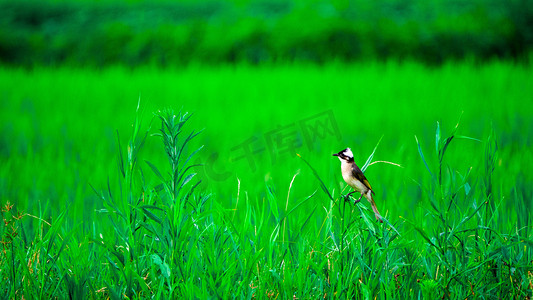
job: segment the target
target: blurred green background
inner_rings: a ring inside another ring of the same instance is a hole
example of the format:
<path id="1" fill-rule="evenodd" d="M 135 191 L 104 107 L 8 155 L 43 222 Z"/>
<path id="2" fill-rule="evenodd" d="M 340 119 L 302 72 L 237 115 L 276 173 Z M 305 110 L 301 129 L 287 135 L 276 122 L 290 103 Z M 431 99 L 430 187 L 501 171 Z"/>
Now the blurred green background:
<path id="1" fill-rule="evenodd" d="M 91 188 L 105 190 L 108 179 L 114 187 L 118 176 L 117 162 L 118 140 L 126 148 L 139 98 L 143 115 L 143 129 L 156 134 L 160 125 L 152 114 L 167 107 L 194 113 L 185 131 L 204 129 L 189 149 L 205 145 L 193 161 L 204 165 L 195 168 L 203 187 L 221 207 L 238 209 L 237 220 L 241 219 L 237 193 L 258 201 L 265 201 L 267 186 L 273 186 L 278 199 L 284 203 L 293 175 L 300 172 L 290 193 L 298 200 L 319 189 L 319 183 L 296 152 L 312 164 L 330 191 L 338 195 L 345 185 L 340 175 L 339 160 L 330 155 L 350 146 L 361 166 L 381 139 L 373 159 L 398 163 L 401 167 L 381 163 L 370 166 L 365 173 L 373 186 L 380 212 L 396 222 L 402 216 L 426 225 L 428 204 L 424 191 L 431 179 L 421 159 L 414 136 L 419 140 L 430 167 L 434 170 L 439 164 L 435 148 L 435 131 L 438 121 L 445 137 L 459 122 L 457 134 L 482 140 L 455 139 L 446 155 L 447 177 L 463 176 L 470 170 L 469 185 L 481 189 L 485 174 L 485 141 L 493 128 L 499 145 L 494 179 L 494 194 L 501 212 L 498 229 L 507 230 L 518 223 L 529 227 L 533 205 L 533 80 L 531 64 L 533 45 L 533 2 L 527 0 L 425 1 L 421 0 L 337 1 L 13 1 L 1 0 L 0 5 L 0 196 L 2 207 L 8 200 L 18 211 L 52 220 L 68 207 L 67 226 L 80 226 L 82 233 L 89 234 L 101 220 L 97 211 L 104 206 Z M 143 160 L 148 160 L 165 171 L 166 158 L 159 138 L 150 136 L 141 152 L 140 165 L 149 183 L 158 181 Z M 327 207 L 329 202 L 322 193 L 301 208 Z M 29 226 L 25 228 L 25 239 L 29 244 L 39 228 Z M 321 209 L 315 222 L 320 225 Z"/>
<path id="2" fill-rule="evenodd" d="M 333 1 L 271 1 L 0 1 L 0 42 L 2 123 L 2 196 L 27 208 L 37 199 L 48 199 L 60 208 L 65 203 L 83 199 L 89 212 L 95 200 L 87 184 L 102 184 L 112 171 L 116 149 L 116 129 L 125 137 L 139 97 L 149 120 L 154 111 L 168 107 L 196 113 L 190 128 L 205 129 L 198 142 L 207 146 L 198 161 L 207 165 L 198 171 L 225 203 L 240 177 L 252 190 L 262 191 L 265 176 L 285 183 L 299 167 L 293 152 L 309 155 L 330 173 L 338 166 L 328 155 L 351 145 L 362 164 L 382 135 L 382 159 L 397 162 L 407 167 L 402 171 L 383 166 L 387 172 L 376 176 L 406 177 L 417 163 L 413 135 L 430 141 L 437 121 L 451 129 L 463 114 L 464 134 L 482 139 L 492 124 L 502 135 L 502 142 L 530 151 L 532 90 L 529 60 L 533 42 L 533 4 L 528 1 Z M 335 124 L 328 131 L 306 139 L 302 121 L 325 112 Z"/>
<path id="3" fill-rule="evenodd" d="M 112 64 L 119 64 L 131 67 L 148 64 L 165 67 L 174 67 L 197 63 L 207 64 L 238 63 L 262 64 L 299 61 L 322 64 L 332 61 L 348 62 L 369 60 L 412 59 L 430 64 L 439 64 L 449 60 L 473 59 L 483 61 L 500 58 L 513 60 L 527 58 L 533 46 L 533 3 L 526 0 L 425 1 L 419 0 L 399 1 L 395 0 L 375 1 L 344 0 L 332 1 L 280 1 L 276 0 L 234 1 L 5 1 L 0 1 L 0 59 L 3 64 L 30 66 L 43 65 L 52 66 L 61 65 L 102 67 Z"/>

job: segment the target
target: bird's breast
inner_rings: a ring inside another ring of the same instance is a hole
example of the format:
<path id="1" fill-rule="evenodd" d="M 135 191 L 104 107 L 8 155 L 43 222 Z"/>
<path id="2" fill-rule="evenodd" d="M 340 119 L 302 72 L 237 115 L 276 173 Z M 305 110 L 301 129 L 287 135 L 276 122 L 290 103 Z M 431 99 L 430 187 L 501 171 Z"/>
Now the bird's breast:
<path id="1" fill-rule="evenodd" d="M 343 162 L 341 165 L 341 169 L 343 178 L 347 184 L 355 190 L 359 192 L 366 193 L 369 189 L 360 181 L 355 178 L 352 174 L 352 165 Z"/>

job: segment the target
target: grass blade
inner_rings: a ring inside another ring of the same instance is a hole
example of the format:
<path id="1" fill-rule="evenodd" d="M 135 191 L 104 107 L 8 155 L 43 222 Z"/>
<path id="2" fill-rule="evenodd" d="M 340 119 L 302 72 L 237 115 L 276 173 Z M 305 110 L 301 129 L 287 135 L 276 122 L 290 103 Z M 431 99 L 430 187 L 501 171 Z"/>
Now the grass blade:
<path id="1" fill-rule="evenodd" d="M 118 129 L 116 132 L 117 137 L 117 141 L 119 157 L 118 164 L 119 170 L 120 170 L 123 177 L 125 177 L 125 171 L 123 155 Z"/>
<path id="2" fill-rule="evenodd" d="M 157 177 L 162 181 L 160 182 L 165 182 L 165 180 L 164 178 L 159 171 L 157 167 L 150 162 L 146 160 L 145 161 L 152 170 Z"/>
<path id="3" fill-rule="evenodd" d="M 370 156 L 369 156 L 367 160 L 361 169 L 362 172 L 364 173 L 369 165 L 370 165 L 374 156 L 375 152 L 379 145 L 383 137 L 383 135 L 379 140 L 375 147 L 374 148 Z"/>
<path id="4" fill-rule="evenodd" d="M 334 200 L 334 199 L 330 193 L 326 186 L 320 177 L 318 173 L 303 157 L 299 154 L 296 155 L 301 158 L 304 162 L 305 164 L 309 166 L 309 167 L 312 171 L 314 175 L 319 181 L 322 189 L 328 196 L 333 202 Z"/>
<path id="5" fill-rule="evenodd" d="M 431 171 L 427 163 L 421 148 L 421 146 L 415 134 L 415 138 L 417 145 L 419 154 L 423 161 L 426 168 L 430 174 L 433 180 L 436 181 L 436 179 L 432 172 Z"/>

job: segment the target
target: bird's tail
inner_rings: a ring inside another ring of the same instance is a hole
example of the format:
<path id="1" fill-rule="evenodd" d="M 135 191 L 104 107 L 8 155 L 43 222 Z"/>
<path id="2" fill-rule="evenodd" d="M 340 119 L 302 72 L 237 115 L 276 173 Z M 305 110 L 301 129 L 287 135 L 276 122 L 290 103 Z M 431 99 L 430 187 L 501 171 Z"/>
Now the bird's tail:
<path id="1" fill-rule="evenodd" d="M 369 201 L 373 210 L 375 214 L 375 216 L 378 222 L 383 223 L 383 221 L 380 213 L 379 212 L 375 203 L 372 196 L 372 190 L 369 190 L 365 195 L 364 193 L 365 198 Z"/>

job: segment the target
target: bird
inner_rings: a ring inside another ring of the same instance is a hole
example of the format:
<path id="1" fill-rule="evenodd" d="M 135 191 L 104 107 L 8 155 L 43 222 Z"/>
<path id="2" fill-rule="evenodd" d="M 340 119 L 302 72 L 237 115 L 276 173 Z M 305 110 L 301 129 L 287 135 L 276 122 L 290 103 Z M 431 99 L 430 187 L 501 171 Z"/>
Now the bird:
<path id="1" fill-rule="evenodd" d="M 359 203 L 363 196 L 369 201 L 376 217 L 377 221 L 383 223 L 382 217 L 377 208 L 372 196 L 374 193 L 369 182 L 363 173 L 354 161 L 354 157 L 352 152 L 350 148 L 347 148 L 337 153 L 333 154 L 333 156 L 337 156 L 341 162 L 341 170 L 344 181 L 351 187 L 355 190 L 345 196 L 347 200 L 352 193 L 357 192 L 361 193 L 361 197 L 354 203 Z"/>

